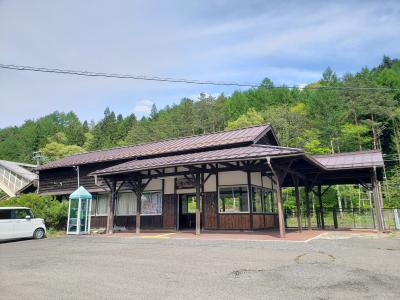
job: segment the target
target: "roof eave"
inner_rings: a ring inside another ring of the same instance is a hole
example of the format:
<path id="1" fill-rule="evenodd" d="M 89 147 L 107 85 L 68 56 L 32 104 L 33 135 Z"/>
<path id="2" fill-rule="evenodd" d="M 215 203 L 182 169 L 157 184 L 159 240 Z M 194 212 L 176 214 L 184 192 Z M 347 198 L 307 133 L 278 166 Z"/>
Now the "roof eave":
<path id="1" fill-rule="evenodd" d="M 149 167 L 132 170 L 117 171 L 104 173 L 97 173 L 96 171 L 88 174 L 88 176 L 94 177 L 95 176 L 100 176 L 100 177 L 119 174 L 124 174 L 149 170 L 156 170 L 162 168 L 178 167 L 191 166 L 199 164 L 230 162 L 235 162 L 239 161 L 252 160 L 267 159 L 267 157 L 274 158 L 300 156 L 304 154 L 305 153 L 298 153 L 296 154 L 292 153 L 294 154 L 280 155 L 273 155 L 267 156 L 263 155 L 238 159 L 231 159 L 211 160 L 203 162 L 185 163 L 171 164 L 167 164 L 162 166 L 154 167 Z"/>

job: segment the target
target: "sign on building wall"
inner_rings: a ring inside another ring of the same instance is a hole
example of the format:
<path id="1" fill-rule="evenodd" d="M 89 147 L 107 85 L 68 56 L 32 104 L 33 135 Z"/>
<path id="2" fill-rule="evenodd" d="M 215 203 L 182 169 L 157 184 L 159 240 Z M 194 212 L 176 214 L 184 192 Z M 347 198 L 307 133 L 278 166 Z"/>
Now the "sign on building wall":
<path id="1" fill-rule="evenodd" d="M 193 179 L 189 178 L 177 178 L 176 183 L 177 190 L 178 189 L 184 189 L 195 188 L 195 184 Z"/>

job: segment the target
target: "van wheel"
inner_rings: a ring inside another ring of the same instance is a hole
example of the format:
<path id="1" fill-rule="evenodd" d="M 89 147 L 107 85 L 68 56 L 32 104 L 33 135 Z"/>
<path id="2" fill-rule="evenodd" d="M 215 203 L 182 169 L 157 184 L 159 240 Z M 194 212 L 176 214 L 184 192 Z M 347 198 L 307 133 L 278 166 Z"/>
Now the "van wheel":
<path id="1" fill-rule="evenodd" d="M 33 236 L 34 239 L 40 239 L 44 238 L 45 233 L 44 230 L 45 229 L 39 228 L 35 230 Z"/>

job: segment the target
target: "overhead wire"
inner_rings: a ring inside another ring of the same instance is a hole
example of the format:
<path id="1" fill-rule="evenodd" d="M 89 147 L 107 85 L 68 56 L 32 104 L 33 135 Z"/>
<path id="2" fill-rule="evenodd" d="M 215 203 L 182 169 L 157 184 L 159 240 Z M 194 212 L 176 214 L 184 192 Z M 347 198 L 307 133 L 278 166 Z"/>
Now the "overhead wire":
<path id="1" fill-rule="evenodd" d="M 314 86 L 286 85 L 276 86 L 251 83 L 229 82 L 223 82 L 192 79 L 163 77 L 142 75 L 128 74 L 109 73 L 77 70 L 73 70 L 54 68 L 36 67 L 19 65 L 5 64 L 0 64 L 0 68 L 21 71 L 26 71 L 61 74 L 68 75 L 73 75 L 91 77 L 99 77 L 123 79 L 127 79 L 162 82 L 177 83 L 203 85 L 226 86 L 246 87 L 253 88 L 264 87 L 267 89 L 300 89 L 323 90 L 355 90 L 378 91 L 400 91 L 400 89 L 388 87 L 369 87 L 335 86 Z"/>

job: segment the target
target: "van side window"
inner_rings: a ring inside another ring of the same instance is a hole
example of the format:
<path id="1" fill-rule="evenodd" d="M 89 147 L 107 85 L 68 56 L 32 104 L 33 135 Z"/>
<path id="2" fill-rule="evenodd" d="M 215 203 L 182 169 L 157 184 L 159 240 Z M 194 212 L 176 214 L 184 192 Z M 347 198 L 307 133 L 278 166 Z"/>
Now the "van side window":
<path id="1" fill-rule="evenodd" d="M 30 217 L 30 213 L 29 210 L 23 209 L 17 209 L 19 210 L 15 210 L 15 219 L 24 219 L 29 215 Z"/>
<path id="2" fill-rule="evenodd" d="M 11 210 L 1 209 L 0 212 L 0 220 L 12 219 L 11 218 Z"/>

